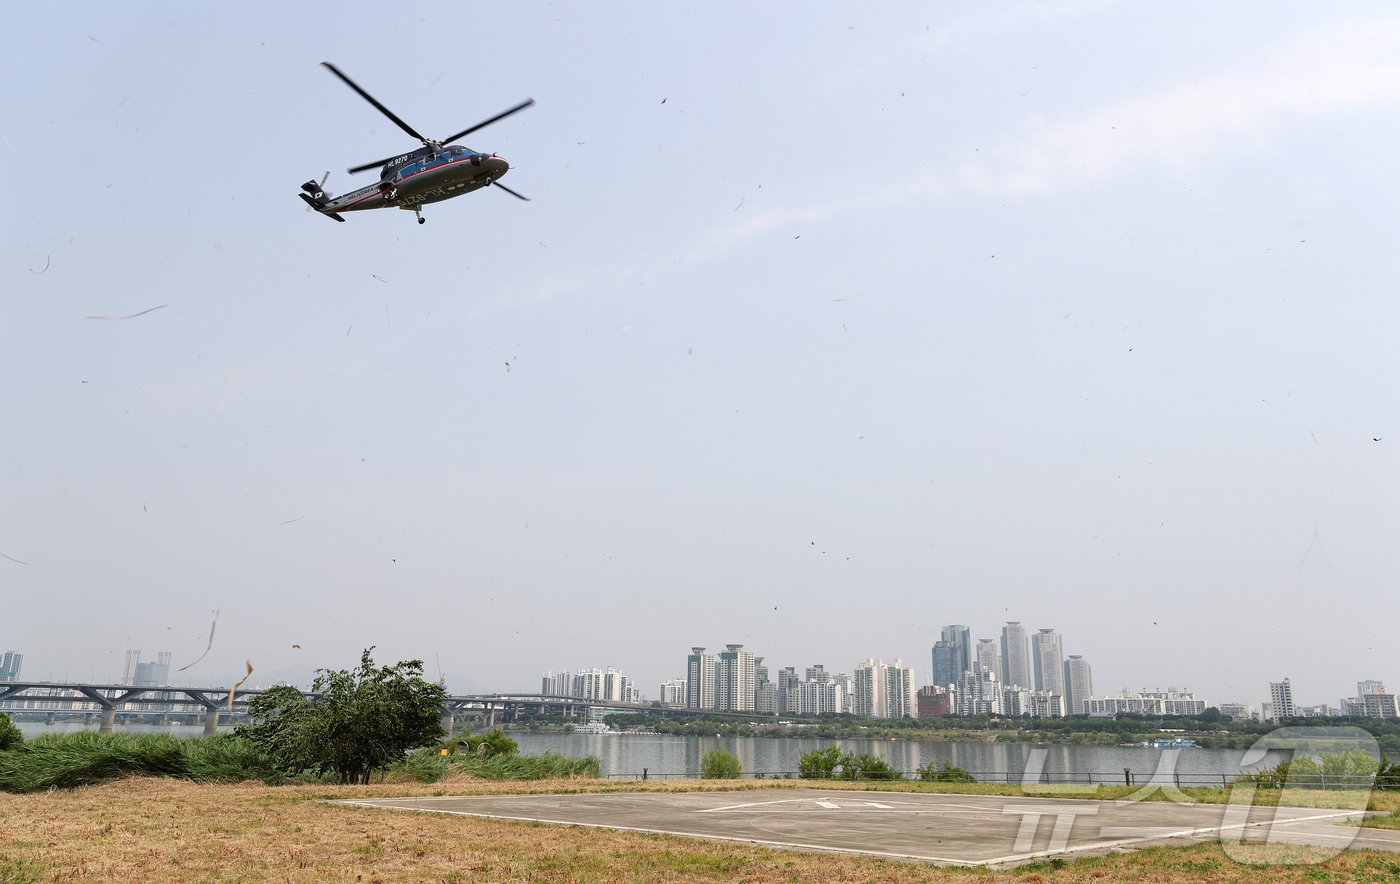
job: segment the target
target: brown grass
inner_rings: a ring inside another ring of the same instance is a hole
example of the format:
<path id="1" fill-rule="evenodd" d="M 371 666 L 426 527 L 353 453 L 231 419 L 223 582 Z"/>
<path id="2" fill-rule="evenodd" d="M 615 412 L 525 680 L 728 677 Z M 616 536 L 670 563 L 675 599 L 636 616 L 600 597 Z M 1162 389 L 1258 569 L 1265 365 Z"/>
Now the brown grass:
<path id="1" fill-rule="evenodd" d="M 852 856 L 786 851 L 680 837 L 333 806 L 314 800 L 325 798 L 623 790 L 645 786 L 649 791 L 799 787 L 811 783 L 687 782 L 641 784 L 583 780 L 524 783 L 462 779 L 442 784 L 385 784 L 366 787 L 202 785 L 171 779 L 130 779 L 86 789 L 27 795 L 0 795 L 0 882 L 91 880 L 145 882 L 226 881 L 443 881 L 611 882 L 616 881 L 862 882 L 989 881 L 1240 881 L 1393 880 L 1400 875 L 1400 855 L 1355 852 L 1316 865 L 1261 868 L 1233 863 L 1215 843 L 1183 848 L 1154 848 L 1115 856 L 1046 863 L 1006 871 L 962 870 Z"/>

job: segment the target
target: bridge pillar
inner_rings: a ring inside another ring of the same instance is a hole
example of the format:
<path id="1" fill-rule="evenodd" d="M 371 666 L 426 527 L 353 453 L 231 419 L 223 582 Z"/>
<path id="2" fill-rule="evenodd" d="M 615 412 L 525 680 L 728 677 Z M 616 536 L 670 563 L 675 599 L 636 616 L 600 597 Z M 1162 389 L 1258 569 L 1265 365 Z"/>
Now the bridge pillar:
<path id="1" fill-rule="evenodd" d="M 455 715 L 451 710 L 444 712 L 441 718 L 441 726 L 446 735 L 449 737 L 453 735 L 455 730 Z"/>
<path id="2" fill-rule="evenodd" d="M 220 706 L 214 706 L 207 709 L 205 714 L 204 727 L 203 732 L 205 736 L 212 736 L 216 734 L 220 716 Z"/>
<path id="3" fill-rule="evenodd" d="M 488 728 L 495 728 L 496 707 L 492 704 L 490 711 L 488 722 Z"/>
<path id="4" fill-rule="evenodd" d="M 112 732 L 114 728 L 117 711 L 117 707 L 114 705 L 103 709 L 102 714 L 101 723 L 99 727 L 99 732 L 108 733 Z"/>

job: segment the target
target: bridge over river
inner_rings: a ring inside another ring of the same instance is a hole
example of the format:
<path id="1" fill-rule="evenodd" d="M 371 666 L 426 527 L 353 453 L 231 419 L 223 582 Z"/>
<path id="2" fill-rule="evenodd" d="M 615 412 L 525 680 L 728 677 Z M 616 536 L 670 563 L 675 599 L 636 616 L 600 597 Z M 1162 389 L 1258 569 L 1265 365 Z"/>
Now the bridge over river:
<path id="1" fill-rule="evenodd" d="M 0 682 L 0 712 L 27 718 L 99 720 L 99 731 L 113 731 L 119 715 L 128 720 L 203 721 L 205 734 L 214 734 L 222 717 L 247 717 L 249 701 L 267 689 L 218 688 L 171 685 L 125 685 L 40 681 Z M 523 715 L 554 715 L 583 720 L 591 709 L 625 712 L 647 712 L 681 716 L 704 715 L 751 719 L 753 714 L 720 712 L 637 703 L 535 694 L 491 694 L 450 696 L 442 705 L 443 725 L 448 734 L 455 730 L 457 719 L 484 719 L 489 726 L 511 722 Z M 320 695 L 302 690 L 303 696 L 313 699 Z"/>

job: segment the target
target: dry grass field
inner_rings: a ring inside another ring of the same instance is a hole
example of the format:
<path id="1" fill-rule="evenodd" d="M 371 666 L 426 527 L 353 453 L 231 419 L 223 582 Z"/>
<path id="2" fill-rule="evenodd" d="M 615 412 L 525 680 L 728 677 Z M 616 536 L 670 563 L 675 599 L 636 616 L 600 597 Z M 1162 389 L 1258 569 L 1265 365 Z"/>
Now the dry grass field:
<path id="1" fill-rule="evenodd" d="M 321 803 L 326 798 L 619 790 L 644 786 L 651 790 L 770 788 L 811 784 L 738 782 L 614 783 L 599 780 L 492 782 L 463 778 L 437 784 L 380 784 L 367 787 L 204 785 L 173 779 L 134 778 L 77 790 L 0 796 L 0 882 L 88 881 L 185 882 L 195 881 L 380 882 L 828 881 L 851 882 L 999 881 L 1394 881 L 1400 878 L 1400 855 L 1354 852 L 1315 865 L 1259 867 L 1235 864 L 1213 843 L 1186 848 L 1153 848 L 1108 857 L 1046 862 L 1004 871 L 942 869 L 923 864 L 830 854 L 786 851 L 686 838 L 428 814 L 371 811 Z"/>

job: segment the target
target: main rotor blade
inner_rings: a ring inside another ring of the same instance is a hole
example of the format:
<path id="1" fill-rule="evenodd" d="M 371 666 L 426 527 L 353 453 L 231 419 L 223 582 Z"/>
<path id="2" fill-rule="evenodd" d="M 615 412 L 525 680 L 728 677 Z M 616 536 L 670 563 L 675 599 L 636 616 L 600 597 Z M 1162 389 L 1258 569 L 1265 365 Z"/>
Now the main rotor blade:
<path id="1" fill-rule="evenodd" d="M 422 142 L 429 143 L 427 139 L 403 121 L 328 61 L 321 63 L 347 85 L 407 133 Z"/>
<path id="2" fill-rule="evenodd" d="M 523 201 L 530 201 L 530 199 L 515 191 L 502 185 L 498 182 L 492 182 L 492 185 L 510 194 Z"/>
<path id="3" fill-rule="evenodd" d="M 389 160 L 394 159 L 402 154 L 389 157 L 382 160 L 359 165 L 348 169 L 347 172 L 353 174 L 385 165 Z"/>
<path id="4" fill-rule="evenodd" d="M 460 132 L 454 134 L 442 140 L 443 145 L 453 142 L 534 104 L 534 100 L 530 98 L 523 102 L 505 111 Z"/>

